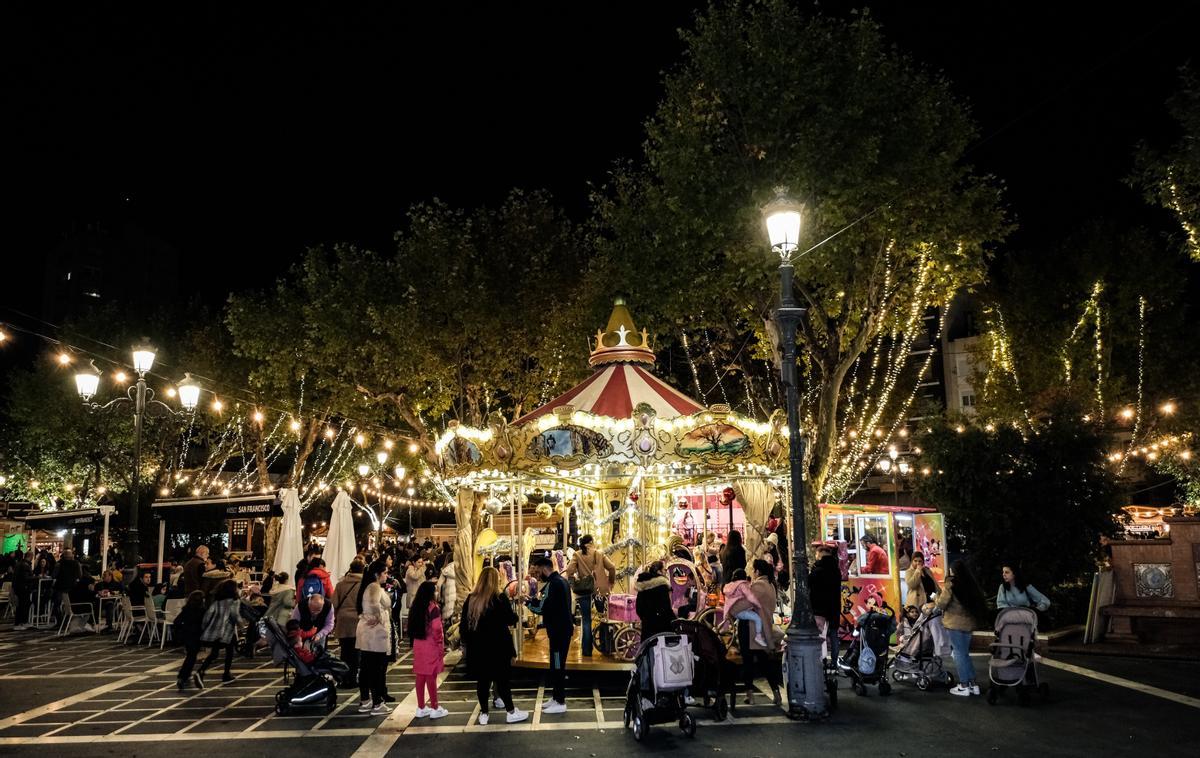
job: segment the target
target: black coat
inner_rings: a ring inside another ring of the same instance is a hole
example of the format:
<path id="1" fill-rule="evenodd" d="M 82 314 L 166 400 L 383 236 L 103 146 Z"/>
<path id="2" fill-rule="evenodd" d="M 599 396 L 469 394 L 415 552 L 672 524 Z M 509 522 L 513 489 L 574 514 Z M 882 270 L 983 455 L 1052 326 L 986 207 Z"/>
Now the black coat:
<path id="1" fill-rule="evenodd" d="M 720 554 L 720 558 L 722 566 L 723 582 L 726 583 L 733 581 L 732 576 L 734 571 L 740 569 L 745 570 L 747 565 L 746 554 L 745 550 L 743 546 L 727 546 L 723 548 Z"/>
<path id="2" fill-rule="evenodd" d="M 60 592 L 70 592 L 75 586 L 82 576 L 82 570 L 78 561 L 74 559 L 64 559 L 59 562 L 54 585 L 54 590 Z"/>
<path id="3" fill-rule="evenodd" d="M 516 654 L 511 628 L 519 622 L 508 598 L 498 594 L 483 611 L 472 628 L 466 614 L 473 595 L 468 597 L 460 627 L 460 638 L 465 651 L 465 656 L 468 669 L 474 676 L 479 677 L 507 670 Z"/>
<path id="4" fill-rule="evenodd" d="M 636 593 L 635 608 L 641 623 L 641 633 L 643 641 L 656 634 L 670 631 L 671 623 L 675 616 L 671 606 L 670 584 L 666 577 L 643 573 L 638 576 L 635 586 Z"/>
<path id="5" fill-rule="evenodd" d="M 810 572 L 808 581 L 812 608 L 814 615 L 821 616 L 832 622 L 839 620 L 842 603 L 841 592 L 841 576 L 837 558 L 831 554 L 819 559 Z"/>
<path id="6" fill-rule="evenodd" d="M 180 611 L 173 622 L 173 637 L 187 648 L 199 647 L 205 610 L 202 604 L 198 606 L 186 604 Z"/>
<path id="7" fill-rule="evenodd" d="M 571 639 L 574 630 L 572 593 L 566 580 L 557 572 L 553 572 L 547 580 L 544 595 L 540 606 L 532 609 L 542 616 L 543 624 L 552 643 L 564 644 Z"/>

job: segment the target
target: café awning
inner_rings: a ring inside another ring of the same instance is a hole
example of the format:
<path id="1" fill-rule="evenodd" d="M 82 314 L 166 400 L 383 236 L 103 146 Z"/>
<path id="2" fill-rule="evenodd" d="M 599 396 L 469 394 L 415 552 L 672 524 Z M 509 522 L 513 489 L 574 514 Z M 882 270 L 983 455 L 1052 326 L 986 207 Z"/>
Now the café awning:
<path id="1" fill-rule="evenodd" d="M 23 518 L 27 528 L 48 531 L 88 528 L 103 524 L 103 517 L 101 511 L 97 508 L 81 508 L 58 511 L 36 512 L 27 514 Z"/>
<path id="2" fill-rule="evenodd" d="M 165 519 L 200 516 L 208 517 L 217 516 L 227 519 L 283 516 L 281 501 L 275 493 L 261 493 L 224 496 L 220 495 L 185 498 L 160 499 L 153 503 L 151 507 L 156 518 Z"/>

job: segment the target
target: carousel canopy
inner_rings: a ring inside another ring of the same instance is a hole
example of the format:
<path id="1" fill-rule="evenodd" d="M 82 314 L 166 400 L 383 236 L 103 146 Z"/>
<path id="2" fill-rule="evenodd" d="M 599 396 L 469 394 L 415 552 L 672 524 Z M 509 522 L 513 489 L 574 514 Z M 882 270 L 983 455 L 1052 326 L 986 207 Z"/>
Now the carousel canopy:
<path id="1" fill-rule="evenodd" d="M 703 406 L 656 377 L 650 370 L 656 361 L 645 330 L 639 333 L 623 300 L 617 299 L 605 331 L 597 331 L 595 348 L 590 355 L 589 364 L 598 367 L 593 375 L 578 385 L 516 421 L 518 425 L 527 423 L 547 414 L 562 406 L 569 405 L 576 410 L 613 418 L 629 418 L 637 406 L 643 403 L 653 408 L 659 419 L 672 419 L 697 413 L 704 410 Z"/>

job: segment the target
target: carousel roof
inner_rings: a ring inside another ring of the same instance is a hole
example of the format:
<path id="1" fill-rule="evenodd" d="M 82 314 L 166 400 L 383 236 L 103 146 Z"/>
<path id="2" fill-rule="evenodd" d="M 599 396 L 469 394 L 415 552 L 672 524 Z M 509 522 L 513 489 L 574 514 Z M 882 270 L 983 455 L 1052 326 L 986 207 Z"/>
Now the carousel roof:
<path id="1" fill-rule="evenodd" d="M 637 405 L 644 403 L 653 408 L 660 419 L 671 419 L 700 412 L 704 407 L 657 377 L 649 370 L 655 363 L 654 353 L 650 348 L 645 330 L 638 334 L 623 300 L 617 299 L 606 330 L 596 334 L 596 345 L 588 362 L 598 369 L 591 377 L 539 408 L 517 420 L 516 424 L 527 423 L 566 405 L 595 415 L 629 419 Z"/>

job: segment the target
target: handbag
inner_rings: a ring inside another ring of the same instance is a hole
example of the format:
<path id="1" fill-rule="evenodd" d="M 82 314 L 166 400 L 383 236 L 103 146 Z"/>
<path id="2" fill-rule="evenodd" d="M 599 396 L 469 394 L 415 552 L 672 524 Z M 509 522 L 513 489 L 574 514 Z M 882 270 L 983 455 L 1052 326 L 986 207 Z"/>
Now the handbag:
<path id="1" fill-rule="evenodd" d="M 591 595 L 595 592 L 596 587 L 594 573 L 594 566 L 587 576 L 577 576 L 573 589 L 574 594 L 582 596 Z M 581 566 L 585 564 L 581 559 L 579 563 Z"/>

